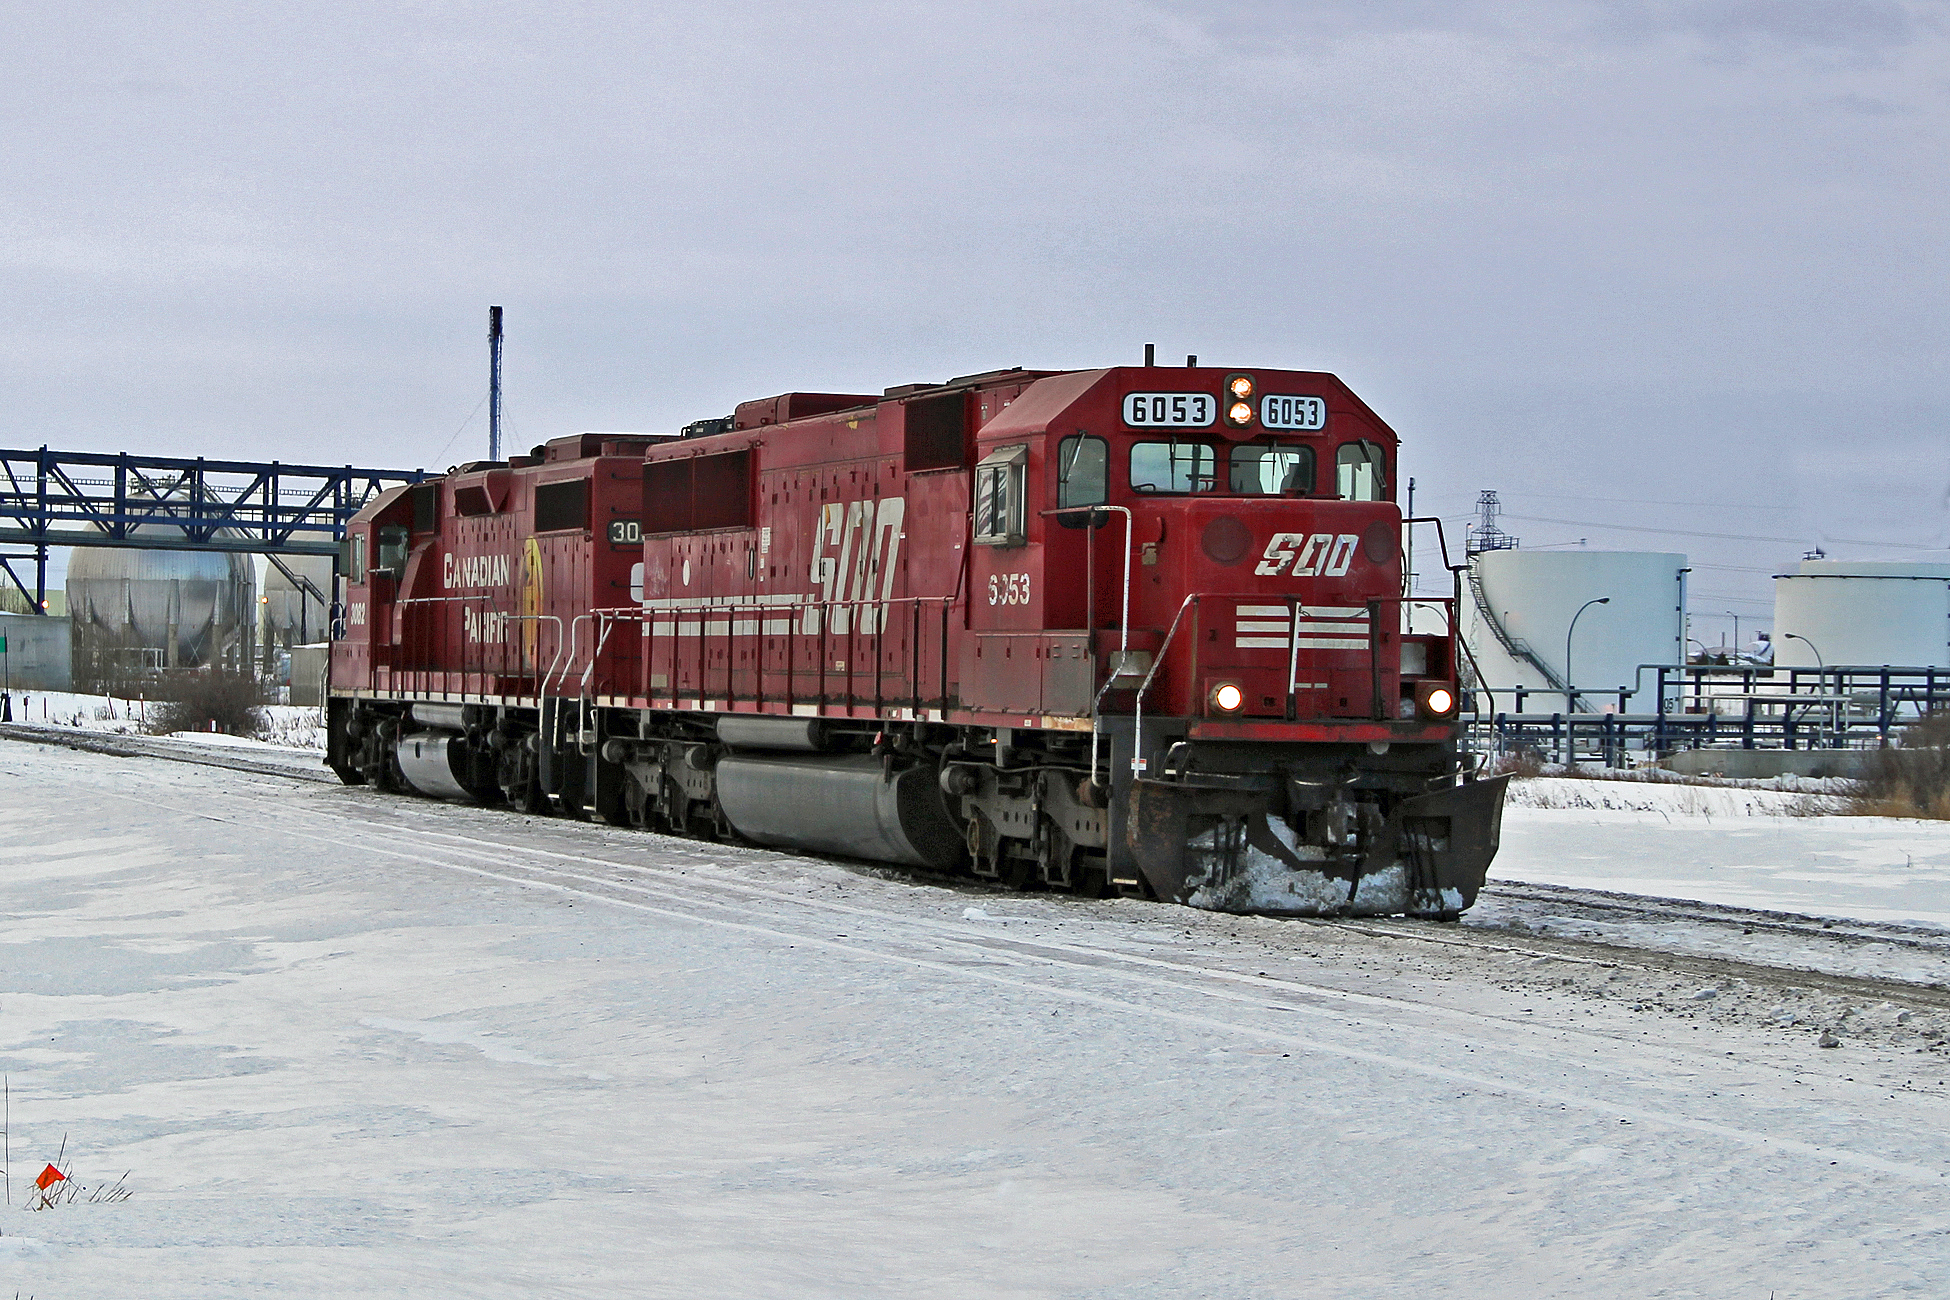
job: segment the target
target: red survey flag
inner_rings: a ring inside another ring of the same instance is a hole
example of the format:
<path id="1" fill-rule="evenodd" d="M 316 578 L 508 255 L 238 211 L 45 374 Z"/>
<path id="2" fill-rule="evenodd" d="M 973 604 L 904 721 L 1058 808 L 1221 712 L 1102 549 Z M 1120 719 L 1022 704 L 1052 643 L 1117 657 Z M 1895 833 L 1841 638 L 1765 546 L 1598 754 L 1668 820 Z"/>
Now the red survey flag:
<path id="1" fill-rule="evenodd" d="M 57 1182 L 66 1180 L 67 1176 L 61 1172 L 52 1164 L 48 1164 L 37 1178 L 36 1183 L 37 1188 L 44 1191 Z"/>

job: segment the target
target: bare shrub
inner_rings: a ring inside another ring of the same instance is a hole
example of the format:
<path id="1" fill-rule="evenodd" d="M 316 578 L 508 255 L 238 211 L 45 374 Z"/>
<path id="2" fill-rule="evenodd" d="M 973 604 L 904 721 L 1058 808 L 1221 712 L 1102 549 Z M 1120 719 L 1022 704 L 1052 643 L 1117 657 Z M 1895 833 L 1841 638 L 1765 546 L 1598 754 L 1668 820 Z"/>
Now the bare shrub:
<path id="1" fill-rule="evenodd" d="M 1497 757 L 1492 766 L 1492 775 L 1510 774 L 1519 779 L 1531 779 L 1542 775 L 1545 767 L 1544 757 L 1537 749 L 1525 747 L 1507 751 Z"/>
<path id="2" fill-rule="evenodd" d="M 218 731 L 237 736 L 256 737 L 269 725 L 260 683 L 248 675 L 212 668 L 166 676 L 156 684 L 161 703 L 150 709 L 148 728 L 155 735 L 183 731 Z"/>
<path id="3" fill-rule="evenodd" d="M 1855 801 L 1855 811 L 1868 815 L 1950 820 L 1950 713 L 1940 712 L 1926 716 L 1902 731 L 1897 747 L 1876 751 L 1866 764 Z"/>

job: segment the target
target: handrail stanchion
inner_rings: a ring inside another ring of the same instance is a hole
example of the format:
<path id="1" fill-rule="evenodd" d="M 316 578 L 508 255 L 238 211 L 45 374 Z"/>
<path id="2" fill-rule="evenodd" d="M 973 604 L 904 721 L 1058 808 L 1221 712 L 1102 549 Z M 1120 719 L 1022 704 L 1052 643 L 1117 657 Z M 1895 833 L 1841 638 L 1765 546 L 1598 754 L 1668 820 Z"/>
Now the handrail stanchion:
<path id="1" fill-rule="evenodd" d="M 1289 601 L 1289 652 L 1285 709 L 1285 721 L 1292 722 L 1297 721 L 1297 667 L 1299 626 L 1304 606 L 1299 596 L 1290 596 Z"/>

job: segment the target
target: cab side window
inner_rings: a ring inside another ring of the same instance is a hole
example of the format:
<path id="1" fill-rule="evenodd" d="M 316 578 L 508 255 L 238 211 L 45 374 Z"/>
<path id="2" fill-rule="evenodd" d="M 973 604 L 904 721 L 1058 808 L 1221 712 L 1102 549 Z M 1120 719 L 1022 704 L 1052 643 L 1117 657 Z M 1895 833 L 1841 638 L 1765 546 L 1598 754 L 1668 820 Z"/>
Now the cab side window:
<path id="1" fill-rule="evenodd" d="M 1098 505 L 1107 501 L 1108 448 L 1104 439 L 1083 435 L 1062 438 L 1058 445 L 1058 508 Z"/>
<path id="2" fill-rule="evenodd" d="M 373 567 L 378 570 L 390 571 L 396 576 L 404 567 L 408 552 L 409 533 L 405 527 L 395 526 L 381 526 L 377 531 L 378 542 L 376 562 Z"/>
<path id="3" fill-rule="evenodd" d="M 1018 444 L 995 450 L 983 458 L 975 467 L 973 538 L 974 544 L 1006 547 L 1023 545 L 1025 541 L 1025 489 L 1028 445 Z"/>
<path id="4" fill-rule="evenodd" d="M 1338 495 L 1343 499 L 1362 501 L 1380 501 L 1386 499 L 1387 486 L 1385 477 L 1386 453 L 1379 443 L 1363 440 L 1343 444 L 1338 448 L 1336 460 L 1336 482 Z"/>

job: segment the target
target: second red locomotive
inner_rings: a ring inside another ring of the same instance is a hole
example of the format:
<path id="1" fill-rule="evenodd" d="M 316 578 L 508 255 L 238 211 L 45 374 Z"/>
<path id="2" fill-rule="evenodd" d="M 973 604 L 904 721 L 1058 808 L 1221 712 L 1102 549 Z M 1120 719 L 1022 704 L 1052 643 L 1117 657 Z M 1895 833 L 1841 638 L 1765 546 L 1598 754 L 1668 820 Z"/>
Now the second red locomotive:
<path id="1" fill-rule="evenodd" d="M 796 393 L 749 403 L 669 439 L 563 438 L 507 463 L 478 463 L 379 499 L 352 524 L 344 564 L 346 617 L 332 657 L 328 760 L 342 778 L 691 834 L 718 835 L 1094 894 L 1152 896 L 1233 912 L 1454 916 L 1474 900 L 1496 847 L 1504 782 L 1477 779 L 1460 743 L 1453 605 L 1443 634 L 1407 634 L 1393 431 L 1332 374 L 1143 366 L 1067 372 L 1000 371 L 873 394 Z"/>

